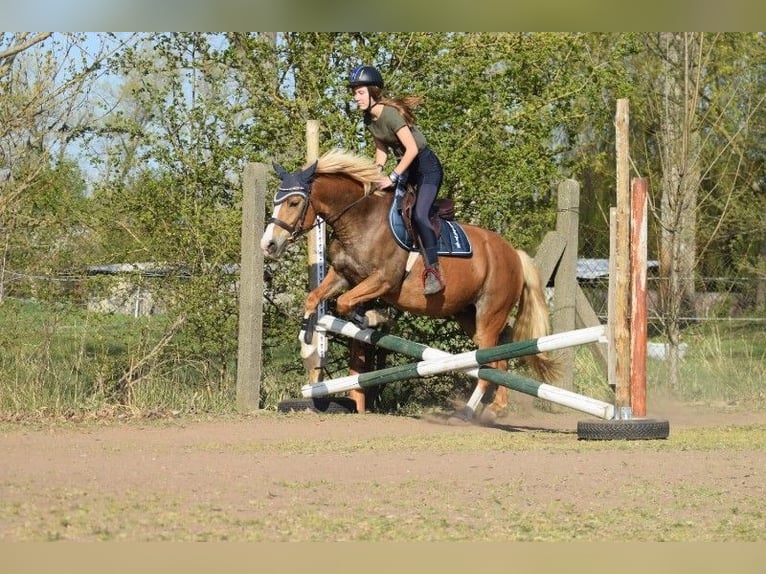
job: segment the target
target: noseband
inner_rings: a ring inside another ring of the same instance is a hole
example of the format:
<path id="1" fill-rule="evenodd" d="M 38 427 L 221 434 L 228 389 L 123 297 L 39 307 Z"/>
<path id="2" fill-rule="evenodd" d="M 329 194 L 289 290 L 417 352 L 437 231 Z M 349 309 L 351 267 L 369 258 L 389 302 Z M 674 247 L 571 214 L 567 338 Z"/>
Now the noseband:
<path id="1" fill-rule="evenodd" d="M 273 202 L 275 206 L 279 205 L 285 201 L 290 197 L 297 195 L 303 199 L 303 205 L 299 216 L 294 225 L 288 223 L 275 217 L 269 218 L 268 222 L 282 228 L 290 234 L 289 241 L 293 242 L 313 229 L 321 224 L 322 220 L 318 218 L 314 224 L 306 228 L 303 225 L 308 208 L 311 203 L 311 189 L 313 182 L 313 176 L 306 182 L 298 181 L 293 174 L 284 174 L 282 184 L 278 189 Z M 369 195 L 363 194 L 362 196 L 344 207 L 338 214 L 326 221 L 329 226 L 336 221 L 346 212 Z"/>

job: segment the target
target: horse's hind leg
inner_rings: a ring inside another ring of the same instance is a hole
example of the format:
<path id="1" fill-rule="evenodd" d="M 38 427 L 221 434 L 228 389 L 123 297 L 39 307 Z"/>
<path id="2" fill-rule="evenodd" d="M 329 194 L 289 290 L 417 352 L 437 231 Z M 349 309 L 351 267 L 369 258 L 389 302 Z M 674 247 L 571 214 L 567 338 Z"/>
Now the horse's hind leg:
<path id="1" fill-rule="evenodd" d="M 495 398 L 493 404 L 498 402 L 498 393 L 502 393 L 506 390 L 502 387 L 498 387 L 492 383 L 484 379 L 478 379 L 476 386 L 463 411 L 463 418 L 473 420 L 479 412 L 483 416 L 487 407 L 482 408 L 481 406 L 485 397 L 494 390 L 495 392 Z M 486 339 L 484 336 L 480 337 L 477 334 L 476 315 L 472 308 L 471 311 L 458 314 L 455 318 L 465 333 L 480 348 L 497 345 L 497 340 L 492 341 L 491 344 L 486 344 Z M 507 403 L 507 392 L 499 399 L 504 407 Z M 489 366 L 505 368 L 504 364 L 495 364 Z M 493 414 L 487 414 L 492 421 L 497 417 Z"/>
<path id="2" fill-rule="evenodd" d="M 496 309 L 491 313 L 477 314 L 477 323 L 474 341 L 478 348 L 482 349 L 498 345 L 507 325 L 507 313 Z M 483 385 L 483 390 L 488 391 L 495 388 L 494 400 L 482 410 L 481 416 L 482 422 L 491 423 L 506 411 L 508 404 L 508 387 L 493 384 L 481 378 L 479 385 Z M 503 372 L 507 370 L 507 360 L 501 360 L 486 365 Z"/>
<path id="3" fill-rule="evenodd" d="M 349 374 L 353 375 L 363 373 L 368 370 L 367 365 L 368 352 L 364 343 L 351 339 L 349 348 L 350 352 L 349 363 Z M 366 412 L 366 389 L 352 389 L 348 391 L 348 395 L 355 403 L 357 413 L 362 414 Z"/>

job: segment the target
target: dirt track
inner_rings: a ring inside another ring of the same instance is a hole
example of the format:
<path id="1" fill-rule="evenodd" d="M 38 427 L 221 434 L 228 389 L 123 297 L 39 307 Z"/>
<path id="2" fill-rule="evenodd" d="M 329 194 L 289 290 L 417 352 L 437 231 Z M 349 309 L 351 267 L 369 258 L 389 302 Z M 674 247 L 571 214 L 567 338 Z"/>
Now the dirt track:
<path id="1" fill-rule="evenodd" d="M 765 540 L 766 532 L 766 452 L 761 441 L 752 447 L 722 444 L 691 450 L 672 448 L 674 437 L 729 427 L 750 425 L 761 437 L 766 431 L 766 413 L 703 409 L 686 406 L 656 407 L 651 416 L 670 420 L 671 435 L 668 441 L 577 441 L 576 422 L 588 417 L 573 413 L 555 414 L 536 411 L 509 416 L 493 427 L 445 425 L 439 418 L 366 415 L 269 414 L 218 420 L 138 421 L 40 427 L 5 425 L 0 436 L 0 541 L 37 540 L 407 540 L 411 539 L 488 540 L 582 539 L 587 540 Z M 630 524 L 613 515 L 621 506 L 647 515 L 646 524 Z M 567 531 L 560 531 L 560 521 L 571 521 Z"/>

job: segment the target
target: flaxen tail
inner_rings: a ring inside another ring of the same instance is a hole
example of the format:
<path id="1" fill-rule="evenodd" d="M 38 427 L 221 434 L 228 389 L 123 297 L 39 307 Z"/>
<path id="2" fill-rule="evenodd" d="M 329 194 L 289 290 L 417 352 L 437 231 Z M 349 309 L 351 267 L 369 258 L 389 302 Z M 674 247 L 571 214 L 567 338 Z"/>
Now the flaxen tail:
<path id="1" fill-rule="evenodd" d="M 550 319 L 549 312 L 545 299 L 539 273 L 533 260 L 527 253 L 521 250 L 517 250 L 522 264 L 524 285 L 513 330 L 513 341 L 538 338 L 550 334 Z M 525 362 L 534 370 L 543 381 L 549 383 L 558 379 L 560 375 L 560 366 L 555 359 L 544 353 L 524 357 Z"/>

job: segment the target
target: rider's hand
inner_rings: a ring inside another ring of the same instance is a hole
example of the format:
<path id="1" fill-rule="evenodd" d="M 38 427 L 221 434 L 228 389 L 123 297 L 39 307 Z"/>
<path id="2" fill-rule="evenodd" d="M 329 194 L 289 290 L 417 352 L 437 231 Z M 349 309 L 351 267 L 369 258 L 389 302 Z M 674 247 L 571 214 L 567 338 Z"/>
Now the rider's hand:
<path id="1" fill-rule="evenodd" d="M 379 189 L 384 190 L 390 188 L 393 184 L 391 180 L 388 176 L 382 176 L 378 181 L 378 185 Z"/>

